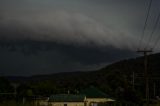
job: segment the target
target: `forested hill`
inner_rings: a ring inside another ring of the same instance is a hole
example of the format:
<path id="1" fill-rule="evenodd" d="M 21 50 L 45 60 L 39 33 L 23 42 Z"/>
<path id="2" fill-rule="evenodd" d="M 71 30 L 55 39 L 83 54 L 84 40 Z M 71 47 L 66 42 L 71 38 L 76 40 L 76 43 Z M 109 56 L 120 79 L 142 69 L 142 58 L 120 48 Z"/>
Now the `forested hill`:
<path id="1" fill-rule="evenodd" d="M 66 93 L 69 89 L 71 93 L 75 93 L 75 90 L 81 90 L 87 87 L 91 86 L 95 86 L 97 87 L 108 94 L 116 98 L 122 99 L 126 100 L 137 101 L 138 98 L 143 98 L 145 93 L 145 86 L 144 81 L 145 83 L 144 76 L 144 62 L 143 64 L 144 59 L 143 57 L 139 57 L 139 58 L 124 60 L 114 63 L 100 70 L 95 71 L 83 72 L 71 72 L 61 73 L 46 75 L 39 75 L 28 77 L 24 77 L 19 78 L 13 77 L 8 77 L 8 78 L 20 83 L 20 82 L 24 82 L 26 83 L 22 83 L 28 88 L 32 89 L 34 94 L 39 95 L 48 95 L 58 93 Z M 149 65 L 150 85 L 150 92 L 151 92 L 150 96 L 153 97 L 153 83 L 156 83 L 156 94 L 160 96 L 159 86 L 160 88 L 160 78 L 159 80 L 160 74 L 160 53 L 156 54 L 154 54 L 149 56 Z M 134 88 L 133 85 L 133 72 L 134 74 Z M 22 89 L 24 86 L 23 84 Z"/>
<path id="2" fill-rule="evenodd" d="M 101 72 L 112 71 L 117 71 L 119 72 L 127 75 L 128 73 L 128 75 L 134 73 L 132 72 L 143 75 L 144 73 L 144 57 L 137 57 L 139 58 L 124 60 L 120 61 L 112 64 L 100 70 Z M 148 72 L 151 78 L 152 77 L 160 77 L 160 53 L 156 53 L 158 54 L 153 54 L 148 56 Z"/>

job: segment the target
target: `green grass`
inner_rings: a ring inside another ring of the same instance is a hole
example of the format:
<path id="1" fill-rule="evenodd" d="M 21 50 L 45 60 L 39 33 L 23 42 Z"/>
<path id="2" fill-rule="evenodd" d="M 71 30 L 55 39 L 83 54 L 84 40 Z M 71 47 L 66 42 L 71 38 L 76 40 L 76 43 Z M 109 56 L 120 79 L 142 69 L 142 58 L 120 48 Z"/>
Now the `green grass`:
<path id="1" fill-rule="evenodd" d="M 29 103 L 29 102 L 24 104 L 22 103 L 18 103 L 14 101 L 4 101 L 6 102 L 2 102 L 1 101 L 0 106 L 34 106 L 33 103 Z"/>

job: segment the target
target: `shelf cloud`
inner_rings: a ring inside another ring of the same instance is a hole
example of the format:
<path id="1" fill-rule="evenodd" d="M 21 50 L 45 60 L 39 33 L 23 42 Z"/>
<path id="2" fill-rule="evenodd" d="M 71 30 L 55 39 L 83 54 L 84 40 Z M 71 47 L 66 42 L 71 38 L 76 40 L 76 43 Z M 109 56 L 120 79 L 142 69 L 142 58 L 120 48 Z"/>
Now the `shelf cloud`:
<path id="1" fill-rule="evenodd" d="M 84 45 L 109 46 L 113 46 L 117 48 L 119 48 L 132 49 L 134 45 L 136 38 L 124 32 L 114 29 L 114 27 L 109 25 L 108 26 L 104 25 L 101 23 L 86 15 L 79 13 L 70 12 L 60 10 L 62 11 L 54 11 L 51 13 L 45 13 L 26 15 L 21 15 L 15 14 L 12 16 L 8 15 L 1 19 L 0 24 L 0 28 L 3 30 L 0 30 L 0 37 L 2 38 L 14 40 L 22 40 L 27 39 L 39 41 L 50 41 L 68 44 L 80 45 Z"/>
<path id="2" fill-rule="evenodd" d="M 23 75 L 44 74 L 60 72 L 77 71 L 86 71 L 95 70 L 103 67 L 108 64 L 118 61 L 122 59 L 126 59 L 137 56 L 136 51 L 138 47 L 143 49 L 148 41 L 150 41 L 148 48 L 152 47 L 156 40 L 158 40 L 160 31 L 159 28 L 159 23 L 158 25 L 152 38 L 153 39 L 149 39 L 150 34 L 152 31 L 157 15 L 159 12 L 159 7 L 160 1 L 153 1 L 151 10 L 150 15 L 148 19 L 146 30 L 140 46 L 138 44 L 141 37 L 145 19 L 146 15 L 146 10 L 149 2 L 145 0 L 1 0 L 0 3 L 0 62 L 1 65 L 0 68 L 1 72 L 7 75 Z M 157 46 L 156 53 L 160 47 Z"/>

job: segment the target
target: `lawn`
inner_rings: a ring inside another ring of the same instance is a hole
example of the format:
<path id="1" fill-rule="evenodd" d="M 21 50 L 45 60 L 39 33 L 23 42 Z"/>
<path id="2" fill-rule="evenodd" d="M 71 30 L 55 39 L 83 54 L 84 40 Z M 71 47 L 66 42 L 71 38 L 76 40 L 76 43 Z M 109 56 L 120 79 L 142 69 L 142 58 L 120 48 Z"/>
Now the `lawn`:
<path id="1" fill-rule="evenodd" d="M 2 102 L 1 101 L 0 106 L 34 106 L 33 103 L 28 103 L 22 104 L 24 103 L 18 103 L 14 101 L 4 101 L 6 102 Z"/>

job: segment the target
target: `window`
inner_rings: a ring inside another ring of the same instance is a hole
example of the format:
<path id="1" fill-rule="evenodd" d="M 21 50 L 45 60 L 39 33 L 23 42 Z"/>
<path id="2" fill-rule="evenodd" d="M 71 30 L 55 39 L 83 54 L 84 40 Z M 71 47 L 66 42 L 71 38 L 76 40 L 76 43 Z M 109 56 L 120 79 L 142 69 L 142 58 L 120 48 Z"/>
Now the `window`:
<path id="1" fill-rule="evenodd" d="M 98 104 L 97 103 L 93 103 L 93 106 L 98 106 Z"/>
<path id="2" fill-rule="evenodd" d="M 91 103 L 90 106 L 98 106 L 98 103 Z"/>

